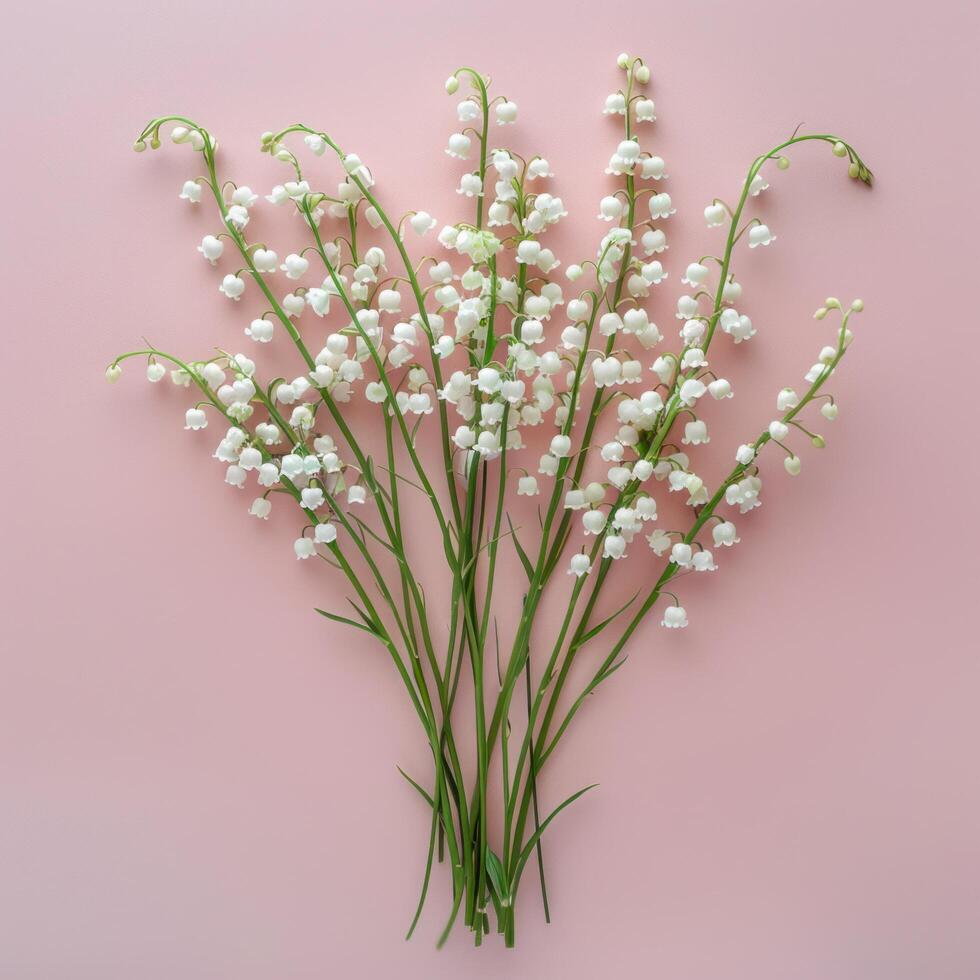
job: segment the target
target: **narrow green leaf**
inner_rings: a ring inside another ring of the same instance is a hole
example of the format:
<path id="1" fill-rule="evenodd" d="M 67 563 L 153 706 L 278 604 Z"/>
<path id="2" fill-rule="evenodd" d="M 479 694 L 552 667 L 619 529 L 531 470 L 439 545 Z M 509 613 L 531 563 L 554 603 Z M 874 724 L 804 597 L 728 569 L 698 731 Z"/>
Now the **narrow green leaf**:
<path id="1" fill-rule="evenodd" d="M 368 625 L 340 615 L 319 608 L 315 608 L 316 612 L 332 621 L 347 625 L 364 631 L 369 633 L 377 638 L 380 638 L 376 630 L 372 625 Z"/>
<path id="2" fill-rule="evenodd" d="M 500 906 L 504 908 L 508 907 L 511 901 L 510 890 L 507 884 L 505 870 L 499 857 L 494 853 L 492 849 L 488 848 L 486 854 L 486 867 L 493 889 L 491 896 L 495 891 L 499 899 Z"/>
<path id="3" fill-rule="evenodd" d="M 432 809 L 435 810 L 435 803 L 432 796 L 417 782 L 404 771 L 401 767 L 396 765 L 397 770 L 411 786 L 415 788 Z"/>
<path id="4" fill-rule="evenodd" d="M 532 700 L 530 662 L 530 657 L 525 666 L 527 713 L 529 730 L 528 735 L 530 756 L 529 773 L 529 779 L 532 797 L 532 809 L 535 831 L 540 830 L 540 823 L 539 804 L 536 779 L 536 768 L 534 764 L 534 740 L 530 729 L 531 723 L 531 704 Z M 546 923 L 550 923 L 550 911 L 545 874 L 542 843 L 539 835 L 535 847 L 544 916 Z"/>
<path id="5" fill-rule="evenodd" d="M 639 594 L 638 591 L 620 608 L 592 629 L 585 633 L 575 645 L 576 649 L 584 645 L 600 633 L 614 620 L 619 616 L 635 601 Z"/>
<path id="6" fill-rule="evenodd" d="M 351 514 L 347 515 L 354 520 L 359 526 L 363 532 L 369 535 L 394 556 L 398 562 L 405 565 L 405 559 L 393 548 L 391 544 L 380 537 L 369 525 L 356 515 Z"/>
<path id="7" fill-rule="evenodd" d="M 380 639 L 381 635 L 374 620 L 351 599 L 347 596 L 347 601 L 358 614 L 366 625 L 367 629 Z"/>
<path id="8" fill-rule="evenodd" d="M 528 578 L 529 582 L 532 580 L 534 570 L 533 565 L 519 541 L 514 527 L 508 514 L 507 520 L 512 540 L 516 551 L 520 559 Z"/>
<path id="9" fill-rule="evenodd" d="M 598 784 L 592 784 L 572 794 L 549 814 L 530 838 L 520 854 L 515 870 L 513 879 L 515 883 L 519 880 L 523 868 L 534 849 L 537 842 L 555 817 L 564 809 Z"/>

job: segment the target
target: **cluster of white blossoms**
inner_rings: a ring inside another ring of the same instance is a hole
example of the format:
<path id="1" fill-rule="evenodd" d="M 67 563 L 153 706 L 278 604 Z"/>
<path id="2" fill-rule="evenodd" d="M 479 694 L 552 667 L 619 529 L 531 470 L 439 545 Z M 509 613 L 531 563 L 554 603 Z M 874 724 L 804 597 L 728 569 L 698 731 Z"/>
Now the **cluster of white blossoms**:
<path id="1" fill-rule="evenodd" d="M 746 211 L 789 164 L 789 150 L 813 141 L 848 161 L 848 175 L 870 185 L 872 176 L 851 145 L 831 134 L 793 135 L 753 161 L 733 204 L 716 197 L 703 209 L 708 251 L 667 270 L 668 229 L 676 217 L 665 162 L 654 137 L 657 114 L 646 63 L 621 55 L 622 85 L 597 107 L 618 129 L 609 142 L 605 189 L 595 210 L 601 233 L 593 257 L 564 265 L 554 251 L 552 228 L 568 216 L 550 162 L 509 145 L 519 113 L 513 100 L 489 93 L 489 78 L 462 67 L 445 84 L 458 103 L 446 144 L 462 217 L 444 224 L 424 209 L 391 216 L 366 163 L 323 131 L 301 124 L 261 135 L 261 149 L 287 168 L 284 181 L 263 194 L 217 175 L 215 139 L 203 127 L 184 117 L 154 118 L 137 139 L 135 150 L 159 147 L 164 126 L 204 172 L 183 182 L 178 197 L 193 207 L 216 206 L 216 224 L 196 248 L 214 271 L 217 290 L 234 304 L 251 351 L 187 361 L 151 347 L 122 354 L 106 370 L 114 381 L 128 358 L 144 359 L 149 382 L 171 381 L 189 394 L 183 425 L 192 432 L 218 427 L 212 450 L 232 493 L 250 489 L 247 513 L 267 520 L 275 498 L 299 508 L 305 524 L 292 543 L 296 559 L 322 558 L 347 577 L 356 618 L 320 613 L 374 635 L 394 660 L 432 749 L 435 782 L 427 799 L 453 869 L 453 910 L 443 940 L 459 911 L 480 942 L 492 908 L 508 945 L 513 945 L 513 897 L 533 846 L 555 812 L 538 825 L 535 777 L 587 696 L 621 665 L 620 653 L 644 617 L 663 599 L 662 627 L 686 628 L 689 615 L 669 586 L 683 575 L 715 572 L 724 550 L 738 544 L 742 517 L 762 504 L 761 454 L 772 443 L 790 477 L 801 473 L 800 447 L 825 445 L 809 418 L 836 419 L 837 403 L 824 390 L 851 342 L 850 318 L 864 307 L 828 297 L 815 316 L 840 318 L 800 380 L 775 392 L 773 415 L 736 447 L 719 446 L 713 418 L 737 393 L 716 360 L 717 344 L 743 345 L 758 335 L 732 264 L 740 245 L 754 258 L 778 241 L 770 227 Z M 658 570 L 628 576 L 649 585 L 581 695 L 558 713 L 573 659 L 634 603 L 596 624 L 594 617 L 603 587 L 627 558 Z M 422 491 L 453 578 L 444 653 L 428 600 L 411 567 L 409 537 L 429 548 L 434 535 L 400 512 L 401 494 Z M 509 656 L 501 657 L 494 593 L 500 544 L 514 548 L 527 578 Z M 450 719 L 464 661 L 472 666 L 477 776 L 469 796 Z M 562 627 L 540 649 L 539 686 L 532 694 L 529 664 L 533 623 L 548 584 L 569 589 Z M 254 238 L 255 208 L 298 214 L 306 245 L 286 252 Z M 504 849 L 492 851 L 487 826 L 488 760 L 498 750 L 502 757 Z M 261 372 L 253 355 L 270 348 L 290 351 L 296 363 L 284 377 Z M 509 748 L 511 699 L 524 672 L 529 693 L 512 754 Z M 717 450 L 730 469 L 720 481 L 708 482 L 704 460 Z M 425 434 L 442 458 L 440 467 L 419 446 Z M 518 504 L 538 513 L 522 527 Z"/>
<path id="2" fill-rule="evenodd" d="M 786 442 L 792 431 L 808 432 L 794 417 L 831 375 L 851 335 L 845 324 L 805 376 L 807 391 L 780 390 L 776 417 L 759 438 L 738 448 L 735 471 L 722 488 L 709 489 L 686 451 L 712 442 L 703 406 L 733 398 L 733 386 L 710 367 L 709 348 L 718 328 L 737 345 L 756 336 L 754 322 L 739 309 L 743 290 L 731 271 L 733 247 L 744 236 L 750 249 L 777 241 L 767 224 L 744 218 L 744 205 L 769 187 L 766 165 L 789 166 L 784 149 L 805 139 L 821 138 L 851 162 L 851 175 L 871 179 L 851 148 L 832 137 L 795 137 L 755 162 L 736 208 L 716 198 L 703 211 L 708 227 L 723 233 L 717 253 L 685 264 L 672 322 L 679 321 L 679 347 L 660 352 L 666 337 L 647 309 L 670 279 L 662 258 L 669 245 L 665 225 L 674 214 L 663 157 L 650 148 L 655 103 L 643 90 L 651 74 L 642 60 L 620 58 L 628 83 L 605 99 L 603 113 L 622 119 L 623 132 L 612 148 L 606 173 L 621 185 L 599 201 L 598 217 L 614 226 L 603 235 L 593 260 L 566 266 L 564 286 L 554 276 L 562 264 L 546 243 L 549 230 L 568 215 L 545 157 L 524 158 L 499 143 L 498 132 L 518 119 L 515 102 L 488 94 L 486 79 L 465 68 L 446 82 L 451 95 L 468 79 L 473 91 L 455 107 L 459 128 L 448 137 L 446 154 L 472 168 L 460 176 L 458 193 L 473 202 L 474 219 L 444 225 L 435 237 L 445 253 L 410 262 L 403 237 L 433 234 L 438 222 L 426 211 L 410 211 L 395 225 L 375 198 L 373 174 L 356 154 L 342 151 L 328 135 L 300 125 L 262 136 L 262 149 L 291 168 L 291 177 L 265 195 L 217 178 L 214 168 L 215 141 L 189 120 L 178 120 L 170 136 L 203 158 L 208 174 L 185 182 L 178 197 L 197 206 L 206 190 L 217 203 L 221 225 L 197 249 L 216 270 L 220 293 L 238 304 L 255 289 L 266 312 L 247 318 L 242 332 L 260 346 L 285 333 L 304 361 L 299 375 L 262 387 L 252 358 L 240 353 L 187 364 L 148 350 L 148 379 L 161 381 L 169 361 L 174 384 L 197 387 L 204 397 L 186 412 L 186 429 L 201 430 L 216 411 L 229 425 L 213 455 L 226 466 L 225 482 L 242 490 L 253 478 L 263 492 L 248 508 L 258 518 L 270 515 L 270 491 L 286 487 L 314 523 L 294 544 L 297 558 L 313 556 L 320 545 L 338 548 L 336 522 L 346 508 L 367 501 L 362 453 L 348 430 L 343 433 L 350 461 L 343 462 L 333 423 L 342 418 L 338 407 L 359 393 L 405 432 L 405 419 L 440 414 L 446 451 L 464 476 L 482 461 L 504 460 L 499 476 L 520 496 L 540 495 L 546 481 L 559 509 L 575 515 L 582 536 L 567 569 L 576 577 L 588 576 L 597 561 L 619 561 L 631 553 L 638 536 L 677 570 L 713 571 L 713 552 L 690 531 L 659 529 L 654 485 L 681 496 L 699 519 L 710 507 L 714 548 L 737 542 L 734 525 L 713 513 L 718 502 L 746 513 L 761 504 L 762 483 L 755 457 L 768 440 L 784 447 L 786 472 L 798 474 L 801 460 Z M 284 255 L 246 237 L 252 211 L 265 203 L 297 211 L 311 231 L 309 247 Z M 326 191 L 314 187 L 286 138 L 297 133 L 313 158 L 331 152 L 341 164 L 341 180 Z M 546 450 L 529 469 L 512 462 L 538 426 L 551 427 Z M 388 244 L 357 248 L 363 224 L 388 234 Z M 135 146 L 159 146 L 162 120 L 152 122 Z M 330 319 L 320 345 L 308 346 L 317 321 Z M 664 626 L 686 626 L 684 610 L 666 613 Z M 586 481 L 585 460 L 590 454 L 604 470 Z M 610 410 L 614 425 L 603 439 L 597 429 Z M 832 398 L 820 410 L 826 420 L 837 416 Z M 392 246 L 405 268 L 389 271 Z M 574 287 L 589 271 L 593 282 L 580 292 Z M 819 315 L 841 305 L 830 299 Z"/>

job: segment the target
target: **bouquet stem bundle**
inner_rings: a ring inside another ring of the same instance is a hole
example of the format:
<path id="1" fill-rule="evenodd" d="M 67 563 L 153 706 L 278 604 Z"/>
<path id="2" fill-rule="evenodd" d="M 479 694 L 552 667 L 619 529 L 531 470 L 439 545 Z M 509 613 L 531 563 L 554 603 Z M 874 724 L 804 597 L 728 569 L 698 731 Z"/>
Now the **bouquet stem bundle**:
<path id="1" fill-rule="evenodd" d="M 871 185 L 871 173 L 850 144 L 834 134 L 794 135 L 753 160 L 733 207 L 716 198 L 704 211 L 706 222 L 724 235 L 719 253 L 690 262 L 681 280 L 690 287 L 667 317 L 680 323 L 680 348 L 671 352 L 646 309 L 648 295 L 664 291 L 665 222 L 674 213 L 669 194 L 657 190 L 665 162 L 642 145 L 638 132 L 656 119 L 645 63 L 623 55 L 624 86 L 607 98 L 605 114 L 622 119 L 622 132 L 607 171 L 619 186 L 600 202 L 599 217 L 610 224 L 592 260 L 564 267 L 565 287 L 551 275 L 561 264 L 539 239 L 566 214 L 560 197 L 535 189 L 553 176 L 543 157 L 525 159 L 490 137 L 516 120 L 517 105 L 489 92 L 489 80 L 472 68 L 460 68 L 446 83 L 451 95 L 466 80 L 472 91 L 456 108 L 464 128 L 450 137 L 447 153 L 476 163 L 460 180 L 459 192 L 473 207 L 472 219 L 444 226 L 437 240 L 465 269 L 436 256 L 412 259 L 405 237 L 429 235 L 436 223 L 424 210 L 390 216 L 366 165 L 321 129 L 298 124 L 262 135 L 262 149 L 290 168 L 289 178 L 266 198 L 301 217 L 309 242 L 285 258 L 245 234 L 259 195 L 218 175 L 215 137 L 193 120 L 174 115 L 151 120 L 134 148 L 159 147 L 165 127 L 175 143 L 189 145 L 204 169 L 180 194 L 194 204 L 211 197 L 222 227 L 198 246 L 211 265 L 231 259 L 219 290 L 235 302 L 254 287 L 265 310 L 244 331 L 260 347 L 281 333 L 301 364 L 296 379 L 261 377 L 253 358 L 219 349 L 204 360 L 185 360 L 148 345 L 117 357 L 106 372 L 115 381 L 127 359 L 145 359 L 149 381 L 171 380 L 196 394 L 184 427 L 196 431 L 216 420 L 224 430 L 214 455 L 226 465 L 225 482 L 240 489 L 254 478 L 260 490 L 249 512 L 263 519 L 282 495 L 305 524 L 292 546 L 298 559 L 320 558 L 347 580 L 351 614 L 318 609 L 328 619 L 369 634 L 389 655 L 421 726 L 433 767 L 427 781 L 402 773 L 431 813 L 424 878 L 409 936 L 419 922 L 435 864 L 447 863 L 453 896 L 438 943 L 461 921 L 478 945 L 493 930 L 514 946 L 516 898 L 530 868 L 538 873 L 546 918 L 549 914 L 542 839 L 554 819 L 592 787 L 579 788 L 555 806 L 540 806 L 539 776 L 589 696 L 623 665 L 625 647 L 658 604 L 667 629 L 688 625 L 673 580 L 715 569 L 714 553 L 739 541 L 722 507 L 745 513 L 760 505 L 760 453 L 774 443 L 790 476 L 802 465 L 788 437 L 824 444 L 803 422 L 815 408 L 829 422 L 838 410 L 825 388 L 853 338 L 848 322 L 863 306 L 828 298 L 815 316 L 841 319 L 805 377 L 805 389 L 782 388 L 775 416 L 739 446 L 727 474 L 710 489 L 683 448 L 708 443 L 704 407 L 730 399 L 733 386 L 709 367 L 708 354 L 719 333 L 740 344 L 755 335 L 751 320 L 735 308 L 743 293 L 731 268 L 737 245 L 768 246 L 776 237 L 746 210 L 772 173 L 789 165 L 788 152 L 806 143 L 825 144 L 847 163 L 850 176 Z M 449 575 L 447 605 L 438 618 L 413 566 L 412 540 L 427 540 L 403 505 L 405 493 L 424 497 Z M 495 610 L 515 597 L 498 589 L 500 547 L 513 548 L 523 574 L 521 611 L 503 650 Z M 624 557 L 656 568 L 638 578 L 643 587 L 606 616 L 599 609 Z M 335 158 L 342 174 L 336 190 L 317 189 L 299 159 L 306 153 Z M 553 636 L 534 633 L 545 598 L 560 589 L 565 610 Z M 683 521 L 663 529 L 653 485 L 683 499 Z M 523 496 L 541 498 L 533 536 L 512 520 Z M 581 685 L 572 667 L 601 636 L 606 645 Z M 360 432 L 346 405 L 359 395 L 371 408 L 370 432 Z M 460 696 L 472 689 L 472 721 L 459 725 Z M 434 470 L 421 441 L 426 431 L 440 463 Z M 528 455 L 544 430 L 543 455 Z M 375 231 L 383 244 L 364 245 Z"/>

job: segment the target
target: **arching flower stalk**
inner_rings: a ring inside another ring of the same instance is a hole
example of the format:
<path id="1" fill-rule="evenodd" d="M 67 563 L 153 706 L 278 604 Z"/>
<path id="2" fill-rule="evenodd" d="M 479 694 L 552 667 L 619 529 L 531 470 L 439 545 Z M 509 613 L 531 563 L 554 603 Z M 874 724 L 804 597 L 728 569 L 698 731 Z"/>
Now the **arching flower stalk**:
<path id="1" fill-rule="evenodd" d="M 218 292 L 243 307 L 243 333 L 256 348 L 284 345 L 296 357 L 295 378 L 263 376 L 252 356 L 219 348 L 202 360 L 186 360 L 148 346 L 118 356 L 105 373 L 114 382 L 128 359 L 145 360 L 148 381 L 170 380 L 189 392 L 183 426 L 193 432 L 219 426 L 215 456 L 231 493 L 255 486 L 242 511 L 264 520 L 290 500 L 298 518 L 292 548 L 297 560 L 322 559 L 349 585 L 354 616 L 318 609 L 327 618 L 371 635 L 389 655 L 420 723 L 434 765 L 429 780 L 405 776 L 432 813 L 424 882 L 409 936 L 419 920 L 436 857 L 448 859 L 453 896 L 440 944 L 460 918 L 479 944 L 493 927 L 514 945 L 516 895 L 534 856 L 548 914 L 541 840 L 552 820 L 590 786 L 546 812 L 539 810 L 539 775 L 588 696 L 619 668 L 628 641 L 654 606 L 668 631 L 689 625 L 674 580 L 715 570 L 741 533 L 731 518 L 761 506 L 761 455 L 772 442 L 788 475 L 800 474 L 802 445 L 825 445 L 810 426 L 837 418 L 837 404 L 823 389 L 851 344 L 850 320 L 863 306 L 827 298 L 815 318 L 840 317 L 799 387 L 778 390 L 775 418 L 763 420 L 737 449 L 720 448 L 711 435 L 711 416 L 733 397 L 733 385 L 712 368 L 718 330 L 738 346 L 756 335 L 732 267 L 738 246 L 768 248 L 778 237 L 747 209 L 803 143 L 822 143 L 847 162 L 849 176 L 871 185 L 872 175 L 851 145 L 832 134 L 794 135 L 753 160 L 733 207 L 716 198 L 703 210 L 719 250 L 668 270 L 666 225 L 675 213 L 664 164 L 647 134 L 657 116 L 644 61 L 622 55 L 624 82 L 602 109 L 621 126 L 606 172 L 616 184 L 597 206 L 605 230 L 592 259 L 564 266 L 547 243 L 547 231 L 567 216 L 545 157 L 524 158 L 505 145 L 519 108 L 472 68 L 460 68 L 445 84 L 451 96 L 468 83 L 445 153 L 465 167 L 457 188 L 464 216 L 437 232 L 438 254 L 412 257 L 438 225 L 426 210 L 389 214 L 367 165 L 325 131 L 302 123 L 262 135 L 260 148 L 285 166 L 283 182 L 263 196 L 218 174 L 215 139 L 201 124 L 177 115 L 151 120 L 134 149 L 159 148 L 164 137 L 188 146 L 203 172 L 183 183 L 178 197 L 197 207 L 213 202 L 218 223 L 196 248 L 215 269 Z M 249 236 L 252 211 L 270 206 L 292 211 L 305 227 L 307 245 L 285 255 Z M 437 616 L 415 569 L 434 529 L 448 574 L 447 603 Z M 628 580 L 650 583 L 604 619 L 596 611 L 626 559 L 644 566 Z M 711 487 L 695 468 L 695 457 L 716 449 L 733 463 L 722 481 Z M 513 548 L 525 580 L 516 591 L 499 582 L 500 547 Z M 564 610 L 556 635 L 535 633 L 538 613 L 551 593 Z M 593 644 L 603 654 L 588 665 L 585 686 L 571 691 L 573 663 Z M 432 525 L 424 529 L 401 506 L 407 493 L 422 493 Z M 472 690 L 473 722 L 455 724 L 465 675 Z M 521 607 L 509 639 L 498 632 L 496 610 Z M 539 520 L 520 523 L 531 497 Z M 667 300 L 671 274 L 685 291 Z"/>

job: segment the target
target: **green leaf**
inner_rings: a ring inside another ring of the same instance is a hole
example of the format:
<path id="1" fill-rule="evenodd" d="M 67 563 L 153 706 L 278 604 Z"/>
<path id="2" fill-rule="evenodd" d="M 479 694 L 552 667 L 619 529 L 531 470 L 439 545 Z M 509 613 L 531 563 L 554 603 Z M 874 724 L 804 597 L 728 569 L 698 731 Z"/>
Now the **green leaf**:
<path id="1" fill-rule="evenodd" d="M 380 639 L 381 635 L 374 620 L 351 599 L 347 596 L 347 601 L 358 614 L 366 625 L 366 628 Z"/>
<path id="2" fill-rule="evenodd" d="M 404 557 L 395 550 L 390 543 L 381 538 L 375 531 L 360 518 L 353 514 L 347 515 L 354 520 L 362 530 L 362 534 L 366 533 L 376 540 L 379 544 L 392 554 L 400 564 L 406 564 Z M 364 540 L 362 535 L 362 541 Z"/>
<path id="3" fill-rule="evenodd" d="M 516 530 L 513 525 L 508 514 L 507 520 L 512 540 L 515 548 L 530 582 L 533 577 L 533 565 L 518 539 L 516 534 Z"/>
<path id="4" fill-rule="evenodd" d="M 368 625 L 340 615 L 315 607 L 315 611 L 329 620 L 350 626 L 367 632 L 380 639 L 379 635 L 373 624 L 370 620 L 367 620 Z M 366 619 L 366 617 L 358 608 L 358 612 Z"/>
<path id="5" fill-rule="evenodd" d="M 486 854 L 486 867 L 494 892 L 499 898 L 500 907 L 507 908 L 511 901 L 510 889 L 506 881 L 506 873 L 500 858 L 488 847 Z"/>
<path id="6" fill-rule="evenodd" d="M 401 767 L 396 765 L 397 770 L 411 786 L 415 788 L 432 809 L 435 810 L 435 803 L 433 797 L 424 790 L 424 788 L 404 771 Z"/>
<path id="7" fill-rule="evenodd" d="M 515 868 L 514 881 L 518 881 L 528 858 L 534 850 L 536 844 L 552 821 L 560 812 L 598 784 L 592 784 L 571 795 L 551 812 L 541 823 L 539 828 L 532 834 L 524 848 L 521 852 Z"/>
<path id="8" fill-rule="evenodd" d="M 595 637 L 620 615 L 635 601 L 639 594 L 638 591 L 620 608 L 592 629 L 582 636 L 580 640 L 575 645 L 575 649 L 579 648 Z"/>

